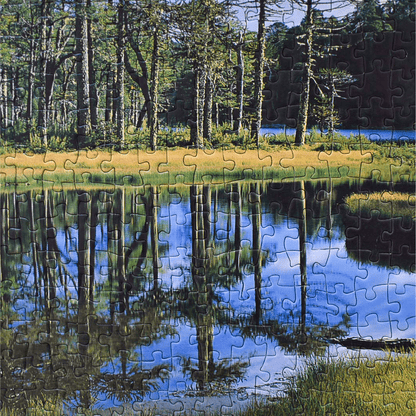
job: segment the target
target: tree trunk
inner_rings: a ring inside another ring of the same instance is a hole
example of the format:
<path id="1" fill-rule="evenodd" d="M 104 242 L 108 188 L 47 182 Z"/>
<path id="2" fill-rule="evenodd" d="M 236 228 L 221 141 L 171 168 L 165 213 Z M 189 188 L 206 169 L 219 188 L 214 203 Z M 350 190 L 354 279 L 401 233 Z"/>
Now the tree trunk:
<path id="1" fill-rule="evenodd" d="M 204 127 L 204 114 L 206 89 L 207 75 L 207 70 L 205 65 L 204 65 L 202 70 L 200 70 L 199 83 L 199 92 L 198 115 L 198 131 L 200 136 L 203 135 Z"/>
<path id="2" fill-rule="evenodd" d="M 88 48 L 88 59 L 89 81 L 90 109 L 91 113 L 91 125 L 92 129 L 96 129 L 98 126 L 98 114 L 97 110 L 98 100 L 96 84 L 96 80 L 95 71 L 93 64 L 94 60 L 94 54 L 92 34 L 92 22 L 90 16 L 87 19 L 87 26 Z M 87 0 L 87 8 L 91 8 L 91 0 Z"/>
<path id="3" fill-rule="evenodd" d="M 141 71 L 142 75 L 140 75 L 130 63 L 129 58 L 127 52 L 125 55 L 125 61 L 126 69 L 130 76 L 133 81 L 137 83 L 141 90 L 143 94 L 145 101 L 140 112 L 136 125 L 137 128 L 141 128 L 146 112 L 148 116 L 148 127 L 150 124 L 150 110 L 151 102 L 150 104 L 151 97 L 150 99 L 151 94 L 149 90 L 149 86 L 148 82 L 149 78 L 146 61 L 142 54 L 139 46 L 134 40 L 134 36 L 129 36 L 130 42 L 129 42 L 136 55 Z"/>
<path id="4" fill-rule="evenodd" d="M 265 16 L 266 0 L 260 0 L 259 4 L 260 10 L 259 15 L 258 28 L 257 43 L 258 43 L 256 55 L 255 81 L 254 100 L 254 105 L 255 117 L 252 130 L 252 136 L 256 142 L 256 146 L 259 147 L 260 131 L 262 120 L 263 87 L 263 71 L 265 56 Z"/>
<path id="5" fill-rule="evenodd" d="M 46 73 L 44 81 L 45 82 L 44 87 L 44 117 L 43 115 L 45 130 L 47 131 L 48 126 L 49 122 L 49 116 L 52 100 L 53 91 L 55 78 L 57 69 L 57 66 L 52 62 L 48 61 L 46 65 Z M 47 141 L 46 144 L 44 142 L 45 148 L 47 145 Z"/>
<path id="6" fill-rule="evenodd" d="M 124 133 L 124 80 L 125 71 L 124 58 L 125 40 L 124 31 L 124 3 L 122 0 L 118 6 L 118 27 L 117 50 L 117 67 L 116 90 L 116 96 L 115 100 L 116 108 L 117 137 L 118 141 L 123 148 L 125 140 Z"/>
<path id="7" fill-rule="evenodd" d="M 196 69 L 194 73 L 194 78 L 193 101 L 193 120 L 189 120 L 188 122 L 190 126 L 191 134 L 191 142 L 198 148 L 203 148 L 203 136 L 202 138 L 199 129 L 200 123 L 199 124 L 200 111 L 199 107 L 200 105 L 200 70 Z"/>
<path id="8" fill-rule="evenodd" d="M 76 34 L 76 48 L 77 52 L 76 56 L 77 66 L 76 64 L 77 80 L 77 137 L 75 145 L 78 148 L 86 143 L 86 138 L 90 131 L 90 113 L 89 90 L 88 48 L 88 37 L 86 11 L 86 7 L 85 0 L 76 0 L 76 26 L 75 30 Z"/>
<path id="9" fill-rule="evenodd" d="M 159 28 L 155 27 L 153 35 L 153 49 L 151 71 L 151 76 L 152 84 L 150 94 L 151 98 L 150 113 L 150 135 L 151 149 L 156 150 L 157 146 L 158 124 L 158 95 L 159 73 Z"/>
<path id="10" fill-rule="evenodd" d="M 332 137 L 334 132 L 335 118 L 335 109 L 334 105 L 335 93 L 336 93 L 335 88 L 335 82 L 334 78 L 330 75 L 329 74 L 330 80 L 330 100 L 331 98 L 330 105 L 330 116 L 328 128 L 328 134 L 331 138 Z"/>
<path id="11" fill-rule="evenodd" d="M 113 93 L 113 73 L 111 69 L 110 65 L 109 65 L 106 78 L 107 85 L 106 88 L 106 99 L 105 118 L 105 122 L 107 123 L 111 122 L 112 118 L 112 110 L 113 106 L 112 104 L 113 96 L 112 91 Z"/>
<path id="12" fill-rule="evenodd" d="M 312 4 L 312 0 L 308 0 L 306 20 L 307 24 L 306 53 L 306 61 L 304 71 L 303 90 L 300 98 L 300 102 L 295 139 L 295 145 L 300 146 L 305 145 L 305 139 L 307 126 L 309 107 L 310 87 L 310 83 L 312 76 L 312 49 L 313 35 L 312 31 L 313 27 Z"/>
<path id="13" fill-rule="evenodd" d="M 7 125 L 7 115 L 6 111 L 7 105 L 6 107 L 7 99 L 7 86 L 4 68 L 0 68 L 0 131 L 2 138 L 3 136 L 4 138 L 3 133 L 6 129 Z"/>
<path id="14" fill-rule="evenodd" d="M 243 44 L 243 36 L 240 31 L 240 37 L 239 42 L 237 46 L 237 61 L 238 64 L 237 69 L 237 94 L 238 110 L 236 130 L 237 134 L 240 135 L 242 131 L 243 110 L 244 94 L 244 60 L 242 48 Z"/>
<path id="15" fill-rule="evenodd" d="M 212 118 L 213 98 L 214 88 L 213 75 L 212 71 L 209 71 L 206 78 L 205 89 L 204 117 L 203 124 L 203 135 L 204 139 L 211 143 L 212 135 Z"/>
<path id="16" fill-rule="evenodd" d="M 14 126 L 15 120 L 15 91 L 16 93 L 15 86 L 15 79 L 17 76 L 17 70 L 14 74 L 13 72 L 13 68 L 10 68 L 9 72 L 10 82 L 10 122 L 11 126 Z"/>
<path id="17" fill-rule="evenodd" d="M 28 78 L 27 101 L 27 109 L 26 118 L 27 122 L 26 126 L 27 130 L 27 133 L 29 137 L 30 144 L 32 144 L 32 136 L 30 132 L 33 114 L 33 101 L 34 81 L 35 77 L 34 68 L 35 63 L 34 62 L 34 41 L 32 38 L 30 41 L 29 59 L 28 72 Z"/>
<path id="18" fill-rule="evenodd" d="M 41 7 L 41 15 L 40 38 L 40 59 L 39 61 L 40 93 L 38 104 L 38 129 L 42 144 L 46 149 L 48 145 L 47 134 L 47 120 L 46 97 L 46 85 L 47 63 L 47 44 L 46 40 L 47 36 L 47 29 L 46 25 L 47 15 L 47 0 L 42 0 Z"/>

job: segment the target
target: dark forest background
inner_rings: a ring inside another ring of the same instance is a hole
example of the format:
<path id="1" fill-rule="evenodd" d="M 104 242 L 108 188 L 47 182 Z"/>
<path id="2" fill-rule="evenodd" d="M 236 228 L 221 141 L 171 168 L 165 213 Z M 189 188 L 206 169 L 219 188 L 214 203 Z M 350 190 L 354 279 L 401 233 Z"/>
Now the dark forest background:
<path id="1" fill-rule="evenodd" d="M 240 135 L 246 132 L 258 143 L 260 125 L 279 124 L 298 128 L 296 144 L 303 144 L 306 126 L 316 126 L 332 132 L 335 127 L 413 129 L 415 117 L 415 3 L 411 0 L 390 0 L 382 3 L 377 0 L 333 1 L 330 10 L 316 0 L 293 0 L 285 3 L 270 0 L 250 1 L 205 0 L 173 1 L 126 0 L 99 2 L 92 0 L 3 0 L 0 4 L 0 136 L 3 146 L 60 150 L 101 145 L 110 143 L 157 146 L 160 142 L 160 132 L 166 127 L 183 127 L 189 130 L 189 144 L 201 147 L 212 142 L 213 130 L 220 129 Z M 289 6 L 305 14 L 300 25 L 290 27 L 275 21 Z M 249 31 L 236 12 L 238 7 L 258 23 L 258 31 Z M 341 17 L 330 17 L 332 9 L 353 3 L 355 12 Z"/>

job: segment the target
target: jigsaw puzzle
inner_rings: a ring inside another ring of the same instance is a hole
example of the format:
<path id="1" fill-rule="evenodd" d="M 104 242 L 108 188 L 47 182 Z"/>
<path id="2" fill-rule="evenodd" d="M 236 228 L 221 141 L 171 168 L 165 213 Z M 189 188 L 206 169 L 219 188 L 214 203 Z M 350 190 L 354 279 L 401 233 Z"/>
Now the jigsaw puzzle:
<path id="1" fill-rule="evenodd" d="M 414 415 L 416 411 L 415 131 L 415 4 L 413 0 L 74 0 L 4 0 L 0 1 L 0 414 L 5 416 L 30 415 L 243 415 Z"/>

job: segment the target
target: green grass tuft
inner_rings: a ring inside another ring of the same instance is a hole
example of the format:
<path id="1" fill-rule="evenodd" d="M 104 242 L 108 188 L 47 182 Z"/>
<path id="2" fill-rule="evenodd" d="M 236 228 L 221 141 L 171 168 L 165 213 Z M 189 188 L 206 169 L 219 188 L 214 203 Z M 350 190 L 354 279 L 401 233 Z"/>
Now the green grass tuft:
<path id="1" fill-rule="evenodd" d="M 411 194 L 396 192 L 376 192 L 368 194 L 352 194 L 345 198 L 345 201 L 349 206 L 351 213 L 355 215 L 361 215 L 370 216 L 371 211 L 379 211 L 381 217 L 387 218 L 400 217 L 405 217 L 415 219 L 415 196 Z"/>
<path id="2" fill-rule="evenodd" d="M 309 364 L 290 385 L 287 396 L 274 403 L 255 405 L 240 413 L 239 416 L 319 415 L 341 415 L 350 414 L 367 416 L 414 415 L 416 410 L 415 393 L 416 357 L 415 353 L 395 355 L 387 354 L 381 359 L 355 358 L 351 360 L 328 361 L 321 359 Z"/>

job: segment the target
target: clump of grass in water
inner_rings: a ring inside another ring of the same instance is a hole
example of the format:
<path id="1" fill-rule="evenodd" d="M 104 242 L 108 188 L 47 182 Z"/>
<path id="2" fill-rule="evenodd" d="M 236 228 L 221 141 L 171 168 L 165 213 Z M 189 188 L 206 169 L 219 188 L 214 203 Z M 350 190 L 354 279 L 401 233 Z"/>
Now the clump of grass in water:
<path id="1" fill-rule="evenodd" d="M 416 353 L 395 355 L 386 353 L 385 357 L 376 359 L 364 358 L 345 359 L 331 362 L 321 359 L 311 363 L 304 369 L 292 383 L 286 396 L 275 403 L 255 405 L 240 413 L 239 416 L 318 415 L 339 415 L 350 414 L 367 416 L 400 415 L 414 415 L 416 403 L 415 398 Z"/>
<path id="2" fill-rule="evenodd" d="M 345 198 L 345 201 L 348 205 L 352 214 L 364 214 L 369 215 L 372 210 L 380 211 L 380 216 L 385 217 L 407 217 L 415 220 L 415 196 L 407 193 L 393 192 L 386 192 L 376 192 L 368 194 L 358 194 L 354 193 Z"/>

